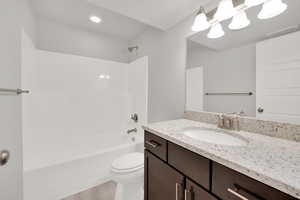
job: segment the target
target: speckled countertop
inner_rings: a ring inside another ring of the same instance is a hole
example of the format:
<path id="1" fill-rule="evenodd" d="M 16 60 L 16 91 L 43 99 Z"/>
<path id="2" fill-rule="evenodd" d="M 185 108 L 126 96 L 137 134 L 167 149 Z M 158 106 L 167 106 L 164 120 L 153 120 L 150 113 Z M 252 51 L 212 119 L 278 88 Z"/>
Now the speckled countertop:
<path id="1" fill-rule="evenodd" d="M 190 127 L 218 128 L 214 125 L 209 124 L 183 119 L 149 124 L 143 127 L 146 130 L 183 147 L 230 168 L 275 188 L 290 195 L 300 199 L 300 143 L 258 134 L 241 131 L 237 132 L 229 131 L 230 135 L 236 135 L 237 137 L 241 137 L 248 141 L 246 146 L 229 146 L 212 144 L 198 141 L 188 137 L 183 134 L 182 129 Z"/>

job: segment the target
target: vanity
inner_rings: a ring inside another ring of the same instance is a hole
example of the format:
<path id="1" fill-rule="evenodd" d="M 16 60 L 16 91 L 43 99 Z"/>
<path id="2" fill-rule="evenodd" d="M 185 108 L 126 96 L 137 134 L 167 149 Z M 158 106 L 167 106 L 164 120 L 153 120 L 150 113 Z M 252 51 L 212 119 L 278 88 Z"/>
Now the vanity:
<path id="1" fill-rule="evenodd" d="M 299 151 L 299 143 L 246 132 L 223 131 L 219 129 L 214 125 L 183 119 L 178 120 L 156 123 L 145 126 L 145 200 L 293 200 L 300 199 L 299 192 L 299 182 L 300 178 L 299 169 L 299 153 L 289 158 L 282 158 L 290 151 Z M 233 137 L 238 141 L 234 141 L 223 138 L 224 143 L 220 143 L 214 144 L 213 141 L 201 141 L 189 135 L 194 128 L 205 131 L 214 130 L 219 134 L 227 134 L 231 137 Z M 231 144 L 226 144 L 228 140 Z M 273 165 L 277 162 L 277 166 Z"/>

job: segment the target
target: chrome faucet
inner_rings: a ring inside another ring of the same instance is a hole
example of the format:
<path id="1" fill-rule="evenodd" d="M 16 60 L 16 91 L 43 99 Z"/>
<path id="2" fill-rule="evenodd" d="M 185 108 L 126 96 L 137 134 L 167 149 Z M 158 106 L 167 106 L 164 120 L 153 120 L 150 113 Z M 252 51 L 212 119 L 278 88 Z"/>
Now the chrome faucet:
<path id="1" fill-rule="evenodd" d="M 222 114 L 218 116 L 218 127 L 224 129 L 234 130 L 239 131 L 240 129 L 239 123 L 239 119 L 237 115 L 236 114 L 234 115 L 226 115 Z"/>
<path id="2" fill-rule="evenodd" d="M 137 128 L 133 128 L 135 129 L 131 129 L 127 130 L 127 134 L 131 134 L 133 132 L 137 132 L 138 131 Z"/>
<path id="3" fill-rule="evenodd" d="M 134 113 L 135 114 L 131 114 L 130 117 L 136 124 L 138 121 L 138 114 Z"/>

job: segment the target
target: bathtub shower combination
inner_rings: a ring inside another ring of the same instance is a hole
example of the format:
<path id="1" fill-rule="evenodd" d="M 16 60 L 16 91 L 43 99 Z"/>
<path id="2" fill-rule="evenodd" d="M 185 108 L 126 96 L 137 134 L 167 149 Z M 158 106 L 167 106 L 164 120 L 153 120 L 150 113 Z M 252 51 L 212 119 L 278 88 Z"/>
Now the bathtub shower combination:
<path id="1" fill-rule="evenodd" d="M 59 200 L 111 180 L 122 183 L 124 172 L 137 171 L 141 172 L 142 164 L 135 161 L 142 159 L 141 154 L 135 153 L 143 151 L 141 124 L 147 123 L 148 57 L 143 57 L 129 64 L 109 61 L 35 49 L 28 37 L 23 33 L 22 44 L 22 88 L 30 88 L 30 94 L 22 99 L 23 113 L 24 184 L 24 200 Z M 120 198 L 120 193 L 124 193 L 125 187 L 118 184 L 116 198 Z M 135 112 L 138 116 L 138 122 L 134 122 L 129 116 Z M 124 166 L 122 164 L 122 159 L 134 161 Z M 137 131 L 126 132 L 137 127 Z M 139 189 L 143 186 L 139 180 Z"/>

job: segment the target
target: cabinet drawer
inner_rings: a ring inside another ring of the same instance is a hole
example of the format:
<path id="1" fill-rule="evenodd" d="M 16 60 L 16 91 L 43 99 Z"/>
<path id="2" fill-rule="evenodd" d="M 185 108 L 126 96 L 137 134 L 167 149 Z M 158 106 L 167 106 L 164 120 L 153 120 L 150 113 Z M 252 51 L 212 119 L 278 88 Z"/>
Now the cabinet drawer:
<path id="1" fill-rule="evenodd" d="M 210 161 L 207 159 L 197 154 L 183 148 L 177 145 L 170 142 L 168 144 L 168 163 L 178 170 L 180 171 L 194 181 L 207 189 L 209 189 L 210 181 L 209 183 L 210 177 Z"/>
<path id="2" fill-rule="evenodd" d="M 217 163 L 213 163 L 212 176 L 212 192 L 219 197 L 224 200 L 241 200 L 245 199 L 252 200 L 296 200 L 296 199 L 271 187 L 264 184 L 249 177 L 239 173 L 233 170 L 223 166 Z"/>
<path id="3" fill-rule="evenodd" d="M 167 161 L 167 141 L 160 137 L 146 131 L 145 132 L 145 143 L 144 145 L 146 149 L 160 158 L 165 161 Z"/>
<path id="4" fill-rule="evenodd" d="M 187 179 L 186 184 L 185 196 L 185 200 L 217 200 L 216 198 L 206 191 L 193 182 L 191 180 Z"/>

